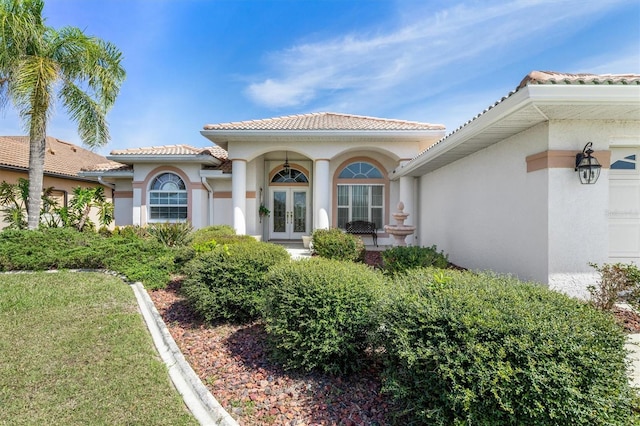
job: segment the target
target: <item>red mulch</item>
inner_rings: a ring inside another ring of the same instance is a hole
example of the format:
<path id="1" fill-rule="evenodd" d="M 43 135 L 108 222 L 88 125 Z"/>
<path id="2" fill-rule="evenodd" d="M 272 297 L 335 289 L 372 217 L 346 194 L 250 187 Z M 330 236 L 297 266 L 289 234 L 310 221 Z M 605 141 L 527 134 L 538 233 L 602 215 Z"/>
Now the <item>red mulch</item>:
<path id="1" fill-rule="evenodd" d="M 630 310 L 625 309 L 618 307 L 614 307 L 613 312 L 616 318 L 616 320 L 624 329 L 628 333 L 640 333 L 640 315 Z"/>
<path id="2" fill-rule="evenodd" d="M 222 406 L 242 425 L 286 425 L 290 426 L 333 425 L 387 425 L 386 415 L 391 411 L 391 404 L 380 393 L 379 365 L 372 365 L 368 370 L 349 377 L 336 377 L 320 374 L 298 374 L 284 371 L 277 365 L 268 361 L 264 327 L 258 323 L 236 326 L 228 325 L 210 326 L 202 323 L 195 318 L 178 292 L 180 281 L 174 281 L 167 289 L 148 292 L 151 298 L 185 357 L 202 381 Z"/>

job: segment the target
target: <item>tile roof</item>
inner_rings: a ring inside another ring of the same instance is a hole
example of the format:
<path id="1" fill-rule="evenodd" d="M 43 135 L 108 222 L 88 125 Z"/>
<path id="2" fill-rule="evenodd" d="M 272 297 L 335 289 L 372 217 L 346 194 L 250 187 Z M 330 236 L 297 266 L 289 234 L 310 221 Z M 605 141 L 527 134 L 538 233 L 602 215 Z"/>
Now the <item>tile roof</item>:
<path id="1" fill-rule="evenodd" d="M 532 71 L 524 78 L 516 89 L 516 91 L 528 85 L 537 84 L 564 84 L 568 85 L 572 84 L 583 85 L 613 85 L 618 84 L 627 85 L 640 85 L 640 75 L 636 74 L 604 74 L 600 75 L 592 74 L 570 74 L 547 71 Z"/>
<path id="2" fill-rule="evenodd" d="M 439 124 L 433 124 L 402 120 L 376 118 L 372 117 L 324 112 L 286 116 L 275 118 L 205 125 L 203 130 L 269 130 L 284 131 L 288 130 L 321 131 L 375 131 L 392 130 L 401 131 L 444 130 L 444 126 Z"/>
<path id="3" fill-rule="evenodd" d="M 530 85 L 590 85 L 594 86 L 615 85 L 640 85 L 640 74 L 589 74 L 585 73 L 575 74 L 562 73 L 550 71 L 531 71 L 520 83 L 515 89 L 457 128 L 432 145 L 422 151 L 410 160 L 405 166 L 409 166 L 419 160 L 425 155 L 432 150 L 438 148 L 456 136 L 462 130 L 524 88 Z"/>
<path id="4" fill-rule="evenodd" d="M 178 144 L 176 145 L 154 146 L 148 147 L 134 148 L 119 150 L 115 150 L 110 153 L 111 156 L 126 155 L 144 156 L 163 155 L 174 155 L 176 156 L 187 155 L 191 156 L 196 155 L 208 155 L 221 160 L 225 160 L 227 157 L 227 151 L 217 146 L 202 148 L 198 148 L 182 144 Z"/>
<path id="5" fill-rule="evenodd" d="M 640 74 L 605 74 L 601 75 L 593 74 L 571 74 L 548 71 L 532 71 L 525 77 L 515 89 L 457 128 L 440 140 L 417 155 L 417 157 L 440 144 L 462 129 L 500 104 L 528 85 L 541 85 L 545 84 L 554 85 L 640 85 Z"/>
<path id="6" fill-rule="evenodd" d="M 78 173 L 85 168 L 93 167 L 97 164 L 109 161 L 104 157 L 91 151 L 70 143 L 62 141 L 52 137 L 47 137 L 46 141 L 45 164 L 44 169 L 45 173 L 73 177 L 79 177 Z M 5 166 L 19 169 L 28 170 L 29 154 L 29 137 L 25 136 L 0 136 L 0 167 Z"/>

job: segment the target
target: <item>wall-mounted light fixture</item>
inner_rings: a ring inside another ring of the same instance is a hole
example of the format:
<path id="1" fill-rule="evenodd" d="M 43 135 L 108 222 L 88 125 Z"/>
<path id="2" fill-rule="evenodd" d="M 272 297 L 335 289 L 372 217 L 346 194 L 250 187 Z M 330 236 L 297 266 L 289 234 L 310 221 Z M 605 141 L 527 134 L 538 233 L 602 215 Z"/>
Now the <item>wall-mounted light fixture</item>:
<path id="1" fill-rule="evenodd" d="M 578 173 L 581 184 L 595 184 L 598 179 L 602 167 L 599 163 L 596 158 L 592 156 L 593 152 L 592 146 L 593 142 L 588 142 L 581 153 L 576 154 L 576 165 L 575 169 Z"/>
<path id="2" fill-rule="evenodd" d="M 291 170 L 290 165 L 288 161 L 288 153 L 286 150 L 285 155 L 285 162 L 283 165 L 283 169 L 284 173 L 288 176 L 290 176 L 290 172 Z"/>

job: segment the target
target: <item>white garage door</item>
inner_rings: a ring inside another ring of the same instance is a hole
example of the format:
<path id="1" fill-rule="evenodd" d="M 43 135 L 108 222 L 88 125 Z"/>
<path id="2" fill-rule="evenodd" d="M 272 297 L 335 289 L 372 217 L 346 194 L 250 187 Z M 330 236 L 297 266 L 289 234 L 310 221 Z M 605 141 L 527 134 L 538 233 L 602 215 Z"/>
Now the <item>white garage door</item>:
<path id="1" fill-rule="evenodd" d="M 609 218 L 609 235 L 610 241 L 609 250 L 610 262 L 629 262 L 640 263 L 640 147 L 635 147 L 611 148 L 610 191 Z"/>

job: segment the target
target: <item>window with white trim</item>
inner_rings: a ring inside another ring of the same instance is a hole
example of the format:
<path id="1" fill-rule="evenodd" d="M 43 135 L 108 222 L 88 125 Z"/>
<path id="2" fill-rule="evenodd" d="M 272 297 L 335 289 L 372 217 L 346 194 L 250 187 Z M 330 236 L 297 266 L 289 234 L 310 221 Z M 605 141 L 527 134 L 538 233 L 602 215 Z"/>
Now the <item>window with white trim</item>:
<path id="1" fill-rule="evenodd" d="M 347 222 L 361 220 L 375 223 L 377 229 L 382 229 L 384 217 L 384 201 L 385 185 L 382 172 L 375 166 L 366 162 L 355 162 L 346 166 L 338 175 L 337 198 L 338 228 L 345 228 Z M 348 180 L 359 180 L 352 184 Z"/>
<path id="2" fill-rule="evenodd" d="M 184 181 L 176 174 L 167 172 L 159 175 L 152 181 L 149 192 L 149 222 L 183 222 L 187 220 L 188 200 L 188 195 Z"/>

